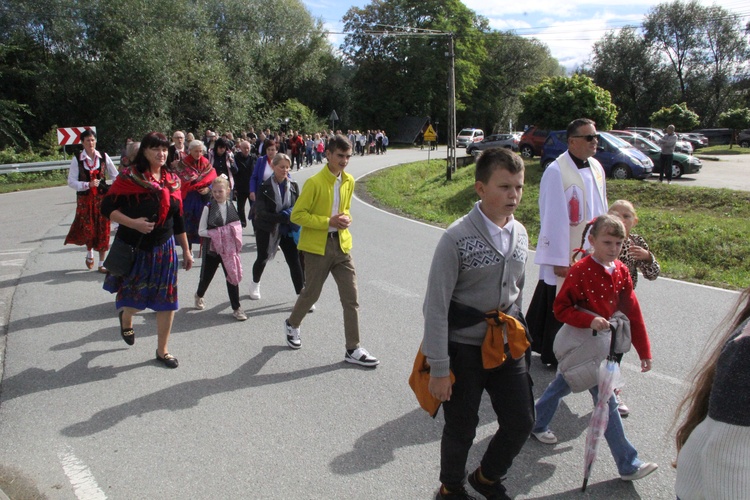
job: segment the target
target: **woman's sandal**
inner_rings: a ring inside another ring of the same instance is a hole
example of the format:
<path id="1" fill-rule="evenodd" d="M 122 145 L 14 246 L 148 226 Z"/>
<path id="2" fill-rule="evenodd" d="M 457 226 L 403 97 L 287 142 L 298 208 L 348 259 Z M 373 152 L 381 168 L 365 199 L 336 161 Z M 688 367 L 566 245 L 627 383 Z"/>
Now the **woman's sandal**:
<path id="1" fill-rule="evenodd" d="M 121 332 L 121 336 L 125 343 L 131 346 L 134 345 L 135 339 L 135 333 L 133 327 L 127 328 L 123 328 L 122 323 L 122 319 L 124 311 L 119 311 L 119 319 Z"/>
<path id="2" fill-rule="evenodd" d="M 87 256 L 85 260 L 86 267 L 90 270 L 93 269 L 94 265 L 94 258 L 90 257 Z"/>
<path id="3" fill-rule="evenodd" d="M 159 356 L 157 349 L 156 354 L 156 359 L 167 367 L 170 368 L 177 368 L 179 363 L 175 357 L 168 353 L 165 354 L 164 357 Z"/>

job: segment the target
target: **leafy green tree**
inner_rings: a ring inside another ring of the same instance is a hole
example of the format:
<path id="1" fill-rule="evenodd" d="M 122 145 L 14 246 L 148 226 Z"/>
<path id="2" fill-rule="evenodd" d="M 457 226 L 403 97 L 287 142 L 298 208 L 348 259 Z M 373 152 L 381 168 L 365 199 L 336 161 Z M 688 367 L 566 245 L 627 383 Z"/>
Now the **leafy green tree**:
<path id="1" fill-rule="evenodd" d="M 597 85 L 608 90 L 611 94 L 613 103 L 618 107 L 617 128 L 647 124 L 649 115 L 660 107 L 662 103 L 671 101 L 679 94 L 670 71 L 661 64 L 659 54 L 644 40 L 635 27 L 625 27 L 618 32 L 611 31 L 593 45 L 592 68 L 589 74 Z"/>
<path id="2" fill-rule="evenodd" d="M 495 131 L 506 130 L 510 121 L 516 123 L 521 110 L 520 93 L 530 84 L 541 82 L 543 78 L 564 75 L 564 70 L 551 55 L 547 46 L 535 39 L 526 39 L 509 32 L 494 32 L 485 35 L 485 44 L 487 48 L 488 57 L 482 66 L 483 70 L 476 89 L 472 94 L 467 108 L 458 114 L 458 123 L 475 123 L 485 129 Z"/>
<path id="3" fill-rule="evenodd" d="M 426 2 L 422 0 L 376 0 L 363 8 L 351 7 L 343 17 L 345 31 L 349 32 L 341 48 L 346 60 L 354 69 L 351 85 L 358 108 L 356 115 L 350 118 L 357 128 L 382 127 L 393 129 L 397 118 L 404 115 L 421 115 L 435 118 L 447 117 L 448 99 L 446 88 L 449 71 L 449 58 L 445 56 L 449 49 L 449 32 L 455 35 L 456 106 L 458 110 L 464 109 L 479 80 L 481 65 L 487 56 L 482 34 L 489 31 L 487 20 L 470 10 L 459 0 L 448 0 L 440 2 Z M 426 30 L 432 30 L 432 34 L 426 37 Z"/>
<path id="4" fill-rule="evenodd" d="M 674 2 L 659 4 L 648 13 L 643 24 L 646 42 L 659 50 L 669 61 L 679 84 L 680 92 L 679 100 L 687 103 L 701 115 L 704 125 L 712 125 L 721 111 L 734 104 L 739 98 L 734 88 L 742 79 L 746 79 L 745 67 L 748 56 L 748 42 L 738 15 L 716 5 L 704 7 L 696 0 L 686 2 L 675 0 Z"/>
<path id="5" fill-rule="evenodd" d="M 750 109 L 746 108 L 737 108 L 726 111 L 718 116 L 718 121 L 721 126 L 732 129 L 732 140 L 730 144 L 730 150 L 736 142 L 737 135 L 739 131 L 746 128 L 750 128 Z"/>
<path id="6" fill-rule="evenodd" d="M 675 126 L 678 131 L 693 130 L 700 122 L 699 116 L 694 112 L 688 109 L 687 104 L 683 102 L 680 104 L 674 104 L 668 107 L 664 107 L 650 116 L 650 120 L 653 125 L 659 128 L 665 128 L 671 124 Z"/>
<path id="7" fill-rule="evenodd" d="M 0 99 L 0 145 L 9 143 L 18 146 L 22 144 L 27 147 L 31 146 L 28 140 L 21 127 L 21 118 L 22 114 L 30 114 L 28 106 L 11 101 Z"/>
<path id="8" fill-rule="evenodd" d="M 579 118 L 588 118 L 595 121 L 598 129 L 609 130 L 615 122 L 617 114 L 616 106 L 612 103 L 610 93 L 606 90 L 594 84 L 593 80 L 586 76 L 576 74 L 571 77 L 555 77 L 546 79 L 539 84 L 527 88 L 523 93 L 520 98 L 523 109 L 521 116 L 523 123 L 536 125 L 544 129 L 564 129 L 573 120 Z"/>

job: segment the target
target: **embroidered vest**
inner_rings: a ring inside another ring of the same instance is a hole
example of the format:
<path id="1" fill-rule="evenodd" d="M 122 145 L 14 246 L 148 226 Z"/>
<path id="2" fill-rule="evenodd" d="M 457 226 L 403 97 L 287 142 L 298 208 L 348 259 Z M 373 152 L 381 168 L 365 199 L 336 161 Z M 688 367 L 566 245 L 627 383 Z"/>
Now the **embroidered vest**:
<path id="1" fill-rule="evenodd" d="M 91 182 L 90 170 L 84 168 L 84 161 L 82 158 L 82 152 L 76 153 L 78 165 L 78 180 L 82 182 Z M 104 154 L 96 150 L 102 156 L 99 160 L 99 169 L 97 175 L 101 182 L 105 184 L 105 179 L 106 159 Z M 77 196 L 84 196 L 90 194 L 90 189 L 83 191 L 77 191 Z"/>

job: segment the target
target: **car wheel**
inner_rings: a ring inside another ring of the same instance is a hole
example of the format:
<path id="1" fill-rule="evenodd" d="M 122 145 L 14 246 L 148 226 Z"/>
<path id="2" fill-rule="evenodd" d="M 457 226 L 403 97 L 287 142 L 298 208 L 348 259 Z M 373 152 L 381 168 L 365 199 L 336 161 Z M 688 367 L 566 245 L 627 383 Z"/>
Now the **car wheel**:
<path id="1" fill-rule="evenodd" d="M 746 148 L 750 147 L 750 141 L 746 140 L 742 140 L 740 144 L 741 147 Z"/>
<path id="2" fill-rule="evenodd" d="M 615 179 L 621 180 L 630 178 L 632 175 L 630 169 L 627 165 L 622 164 L 618 164 L 613 167 L 611 173 L 612 178 Z"/>
<path id="3" fill-rule="evenodd" d="M 521 155 L 525 158 L 533 158 L 534 154 L 533 148 L 529 145 L 522 145 L 520 149 Z"/>
<path id="4" fill-rule="evenodd" d="M 550 158 L 547 159 L 542 161 L 541 164 L 542 169 L 545 170 L 554 160 Z"/>
<path id="5" fill-rule="evenodd" d="M 672 166 L 672 178 L 680 178 L 683 174 L 684 172 L 681 164 L 677 162 L 674 162 Z"/>

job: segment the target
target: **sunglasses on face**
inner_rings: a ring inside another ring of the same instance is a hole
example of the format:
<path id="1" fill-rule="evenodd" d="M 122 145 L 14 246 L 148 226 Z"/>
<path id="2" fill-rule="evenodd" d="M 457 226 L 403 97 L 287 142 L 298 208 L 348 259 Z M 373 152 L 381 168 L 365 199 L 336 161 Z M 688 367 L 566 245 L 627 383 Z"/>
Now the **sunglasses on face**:
<path id="1" fill-rule="evenodd" d="M 588 135 L 576 135 L 571 137 L 574 138 L 584 138 L 587 142 L 591 142 L 596 139 L 597 141 L 600 138 L 598 134 L 590 134 Z"/>

